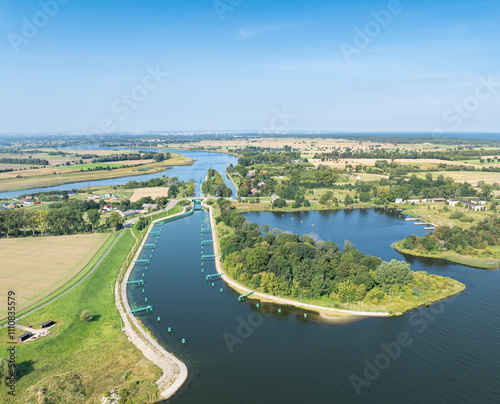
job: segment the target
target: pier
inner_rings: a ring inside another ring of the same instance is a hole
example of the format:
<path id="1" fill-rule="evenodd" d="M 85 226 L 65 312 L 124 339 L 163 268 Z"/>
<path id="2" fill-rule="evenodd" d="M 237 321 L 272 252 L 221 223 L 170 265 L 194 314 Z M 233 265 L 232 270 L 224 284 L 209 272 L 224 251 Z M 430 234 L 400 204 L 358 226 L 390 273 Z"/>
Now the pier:
<path id="1" fill-rule="evenodd" d="M 142 280 L 138 280 L 130 281 L 126 282 L 126 285 L 131 286 L 135 286 L 144 285 L 144 280 L 140 279 Z"/>
<path id="2" fill-rule="evenodd" d="M 136 314 L 145 311 L 148 313 L 149 313 L 153 311 L 153 307 L 150 305 L 148 305 L 148 306 L 136 308 L 137 309 L 130 310 L 131 315 L 132 314 Z"/>
<path id="3" fill-rule="evenodd" d="M 214 274 L 208 275 L 206 277 L 207 280 L 214 280 L 221 279 L 221 275 L 217 273 L 218 274 Z"/>
<path id="4" fill-rule="evenodd" d="M 252 291 L 250 292 L 245 294 L 238 297 L 238 301 L 242 301 L 243 300 L 247 297 L 255 293 L 256 292 Z"/>

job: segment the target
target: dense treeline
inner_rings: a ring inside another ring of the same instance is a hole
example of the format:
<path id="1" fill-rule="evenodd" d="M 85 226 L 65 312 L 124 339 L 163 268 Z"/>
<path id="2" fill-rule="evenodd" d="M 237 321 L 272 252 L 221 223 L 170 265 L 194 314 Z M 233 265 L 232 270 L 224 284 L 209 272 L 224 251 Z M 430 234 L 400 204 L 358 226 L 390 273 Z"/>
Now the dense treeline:
<path id="1" fill-rule="evenodd" d="M 479 253 L 487 255 L 492 254 L 488 247 L 493 246 L 498 246 L 500 243 L 500 218 L 490 218 L 479 223 L 470 229 L 465 229 L 455 226 L 451 228 L 446 226 L 437 227 L 433 234 L 429 233 L 422 237 L 411 235 L 399 243 L 401 247 L 407 250 L 428 251 L 426 252 L 440 251 L 444 252 L 451 251 L 466 255 L 478 255 Z"/>
<path id="2" fill-rule="evenodd" d="M 256 164 L 285 164 L 292 161 L 297 162 L 302 160 L 300 151 L 292 151 L 291 146 L 284 146 L 283 151 L 272 150 L 268 148 L 250 147 L 237 151 L 243 156 L 238 159 L 238 164 L 245 167 Z"/>
<path id="3" fill-rule="evenodd" d="M 0 158 L 0 164 L 18 164 L 22 165 L 26 164 L 33 165 L 42 165 L 44 166 L 49 164 L 49 161 L 45 159 L 35 158 L 9 158 L 3 157 L 5 158 Z"/>
<path id="4" fill-rule="evenodd" d="M 140 153 L 132 153 L 112 154 L 112 155 L 94 158 L 91 163 L 110 162 L 118 161 L 135 160 L 149 160 L 153 159 L 157 161 L 162 161 L 167 160 L 171 158 L 171 153 L 167 152 L 167 153 L 142 152 Z"/>
<path id="5" fill-rule="evenodd" d="M 316 153 L 314 158 L 322 161 L 352 158 L 385 159 L 436 159 L 452 161 L 478 158 L 483 156 L 500 155 L 500 149 L 492 150 L 457 150 L 424 151 L 393 149 L 378 148 L 368 149 L 352 149 L 348 147 L 344 149 L 339 148 L 330 152 L 324 153 Z"/>
<path id="6" fill-rule="evenodd" d="M 218 222 L 222 222 L 232 230 L 221 230 L 220 241 L 222 257 L 225 268 L 233 278 L 256 290 L 272 294 L 297 298 L 302 296 L 315 299 L 326 297 L 338 302 L 353 301 L 361 301 L 377 303 L 386 298 L 390 289 L 395 295 L 399 292 L 413 294 L 412 289 L 407 285 L 413 280 L 413 274 L 408 263 L 398 261 L 384 262 L 379 258 L 363 254 L 349 242 L 345 243 L 343 253 L 335 243 L 317 241 L 310 236 L 285 233 L 278 230 L 269 231 L 269 226 L 260 227 L 253 223 L 248 223 L 243 216 L 233 209 L 229 201 L 221 199 L 217 202 L 221 212 Z"/>
<path id="7" fill-rule="evenodd" d="M 227 187 L 221 175 L 213 169 L 208 170 L 207 178 L 205 182 L 203 182 L 202 189 L 205 194 L 217 197 L 231 197 L 233 193 L 231 189 Z"/>

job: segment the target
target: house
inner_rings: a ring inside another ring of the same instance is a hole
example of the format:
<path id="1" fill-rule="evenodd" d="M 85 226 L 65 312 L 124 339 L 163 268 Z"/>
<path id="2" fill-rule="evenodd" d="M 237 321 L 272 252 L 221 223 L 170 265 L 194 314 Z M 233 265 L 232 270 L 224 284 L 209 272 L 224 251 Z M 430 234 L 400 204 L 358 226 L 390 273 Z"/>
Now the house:
<path id="1" fill-rule="evenodd" d="M 486 201 L 480 200 L 471 200 L 471 202 L 479 205 L 486 205 Z"/>
<path id="2" fill-rule="evenodd" d="M 74 193 L 76 192 L 70 191 L 66 194 L 69 196 L 75 196 L 76 194 Z"/>
<path id="3" fill-rule="evenodd" d="M 11 203 L 9 204 L 7 204 L 6 207 L 8 209 L 15 209 L 16 207 L 16 205 Z"/>
<path id="4" fill-rule="evenodd" d="M 259 193 L 260 192 L 256 189 L 254 187 L 251 191 L 252 194 L 255 195 Z"/>
<path id="5" fill-rule="evenodd" d="M 420 200 L 418 199 L 411 199 L 407 200 L 407 203 L 420 203 Z"/>
<path id="6" fill-rule="evenodd" d="M 360 180 L 363 178 L 359 175 L 357 175 L 356 178 L 356 180 Z"/>
<path id="7" fill-rule="evenodd" d="M 480 204 L 475 203 L 475 201 L 469 201 L 461 200 L 463 207 L 474 211 L 485 211 L 487 210 L 485 206 Z"/>
<path id="8" fill-rule="evenodd" d="M 404 198 L 396 198 L 395 202 L 396 204 L 400 204 L 404 202 L 403 199 Z"/>
<path id="9" fill-rule="evenodd" d="M 251 170 L 249 171 L 248 172 L 248 176 L 251 177 L 255 176 L 256 172 L 255 170 Z"/>
<path id="10" fill-rule="evenodd" d="M 159 204 L 144 204 L 143 203 L 142 208 L 147 210 L 148 209 L 158 209 Z"/>
<path id="11" fill-rule="evenodd" d="M 27 332 L 17 337 L 17 341 L 19 342 L 23 342 L 27 340 L 33 336 L 33 333 L 29 332 Z"/>
<path id="12" fill-rule="evenodd" d="M 113 209 L 114 208 L 110 206 L 112 205 L 106 204 L 98 211 L 101 213 L 111 212 Z"/>
<path id="13" fill-rule="evenodd" d="M 268 172 L 268 170 L 262 170 L 262 173 L 267 174 Z"/>
<path id="14" fill-rule="evenodd" d="M 21 199 L 21 203 L 24 205 L 31 205 L 35 203 L 38 199 L 32 196 L 29 196 Z"/>
<path id="15" fill-rule="evenodd" d="M 262 181 L 258 183 L 259 188 L 260 187 L 265 185 L 265 183 L 266 182 Z"/>
<path id="16" fill-rule="evenodd" d="M 429 204 L 430 203 L 445 202 L 445 199 L 443 198 L 431 198 L 429 199 L 428 200 Z"/>
<path id="17" fill-rule="evenodd" d="M 460 200 L 456 199 L 450 199 L 452 200 L 447 200 L 449 206 L 455 207 L 456 206 L 460 203 Z"/>

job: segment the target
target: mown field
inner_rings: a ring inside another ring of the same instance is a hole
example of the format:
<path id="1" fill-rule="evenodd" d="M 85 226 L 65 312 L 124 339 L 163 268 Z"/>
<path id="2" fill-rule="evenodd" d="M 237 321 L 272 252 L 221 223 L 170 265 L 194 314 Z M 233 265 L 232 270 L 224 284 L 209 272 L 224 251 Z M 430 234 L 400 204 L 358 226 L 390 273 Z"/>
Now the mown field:
<path id="1" fill-rule="evenodd" d="M 77 287 L 59 299 L 22 320 L 21 324 L 39 324 L 49 318 L 57 322 L 51 329 L 51 336 L 41 338 L 31 343 L 17 345 L 17 362 L 20 368 L 20 377 L 17 383 L 17 397 L 13 399 L 6 395 L 6 389 L 2 384 L 0 391 L 3 403 L 101 403 L 103 395 L 115 388 L 123 398 L 128 398 L 130 403 L 153 403 L 159 401 L 158 389 L 155 382 L 161 374 L 160 370 L 143 356 L 120 330 L 120 318 L 115 306 L 113 285 L 118 272 L 135 242 L 130 230 L 123 230 L 124 233 L 93 274 Z M 5 357 L 7 336 L 6 329 L 0 329 L 0 343 L 1 357 Z M 90 323 L 80 322 L 80 314 L 85 310 L 89 310 L 94 317 Z"/>
<path id="2" fill-rule="evenodd" d="M 92 234 L 51 237 L 36 237 L 0 239 L 0 277 L 2 281 L 0 285 L 0 296 L 6 296 L 9 290 L 16 292 L 17 310 L 19 311 L 41 300 L 65 284 L 86 267 L 89 262 L 109 237 L 110 233 L 98 233 Z M 0 305 L 0 319 L 6 318 L 6 305 Z"/>

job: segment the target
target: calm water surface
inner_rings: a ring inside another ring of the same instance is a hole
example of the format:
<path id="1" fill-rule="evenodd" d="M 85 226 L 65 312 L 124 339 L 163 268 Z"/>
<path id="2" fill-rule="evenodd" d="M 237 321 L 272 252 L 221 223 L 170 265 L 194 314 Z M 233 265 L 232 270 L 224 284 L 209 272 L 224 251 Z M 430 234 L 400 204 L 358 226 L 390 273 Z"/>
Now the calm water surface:
<path id="1" fill-rule="evenodd" d="M 308 320 L 303 320 L 303 311 L 284 308 L 281 314 L 276 313 L 279 306 L 265 304 L 259 309 L 250 301 L 239 303 L 236 295 L 221 281 L 215 281 L 215 287 L 205 280 L 206 273 L 216 273 L 213 263 L 204 263 L 205 272 L 201 273 L 200 212 L 196 212 L 193 216 L 165 225 L 146 275 L 145 295 L 140 288 L 130 290 L 131 305 L 143 305 L 145 296 L 155 308 L 154 314 L 141 318 L 162 344 L 185 361 L 191 371 L 188 382 L 177 395 L 167 402 L 176 403 L 425 403 L 500 403 L 500 384 L 497 379 L 500 369 L 500 318 L 499 271 L 486 271 L 430 260 L 408 259 L 414 269 L 452 277 L 466 284 L 467 290 L 454 298 L 397 318 L 369 318 L 353 322 L 329 324 L 317 321 L 310 315 Z M 303 234 L 316 233 L 322 240 L 331 240 L 341 246 L 347 238 L 364 253 L 381 256 L 384 260 L 405 259 L 390 247 L 391 243 L 412 233 L 425 234 L 423 229 L 401 219 L 398 214 L 375 210 L 297 213 L 287 214 L 264 212 L 247 214 L 247 220 Z M 381 345 L 394 343 L 403 332 L 411 338 L 409 346 L 402 347 L 398 357 L 389 363 L 377 362 L 385 368 L 378 374 L 369 373 L 367 382 L 358 395 L 351 382 L 352 374 L 363 378 L 367 362 L 373 363 L 384 351 Z M 141 277 L 142 268 L 137 268 L 135 278 Z M 211 254 L 211 247 L 204 247 L 204 253 Z M 184 347 L 181 342 L 182 337 L 188 340 Z M 173 332 L 169 335 L 167 327 L 173 327 Z M 163 319 L 159 324 L 156 319 L 158 315 Z"/>

